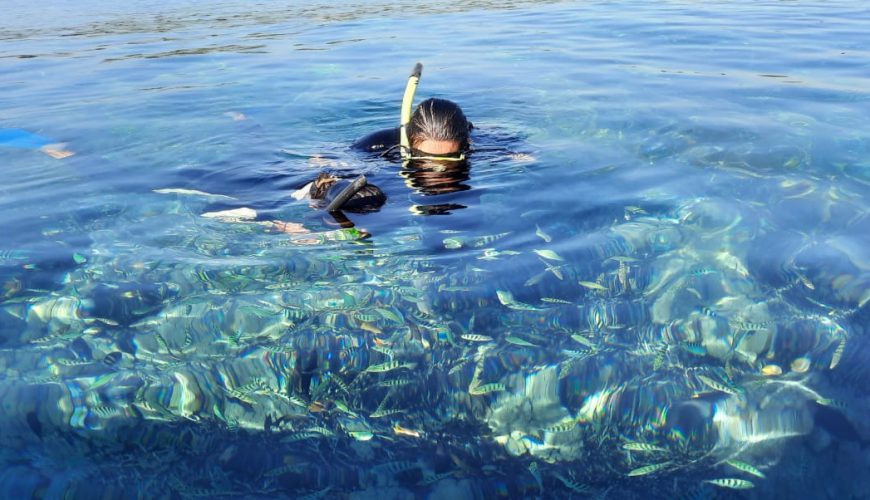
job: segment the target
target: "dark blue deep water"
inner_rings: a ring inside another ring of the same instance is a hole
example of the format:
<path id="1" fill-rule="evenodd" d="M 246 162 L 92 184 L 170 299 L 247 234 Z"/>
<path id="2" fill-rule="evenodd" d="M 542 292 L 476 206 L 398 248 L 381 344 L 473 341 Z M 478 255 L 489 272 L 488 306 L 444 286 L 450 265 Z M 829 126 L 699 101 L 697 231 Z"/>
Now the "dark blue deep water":
<path id="1" fill-rule="evenodd" d="M 2 498 L 596 498 L 870 498 L 870 126 L 870 10 L 860 1 L 608 2 L 385 2 L 127 2 L 6 0 L 0 16 L 0 493 Z M 417 60 L 425 65 L 416 100 L 437 96 L 458 102 L 475 126 L 469 164 L 425 169 L 348 149 L 355 138 L 397 124 L 405 81 Z M 339 220 L 289 195 L 322 171 L 350 177 L 363 173 L 389 196 L 382 210 Z"/>

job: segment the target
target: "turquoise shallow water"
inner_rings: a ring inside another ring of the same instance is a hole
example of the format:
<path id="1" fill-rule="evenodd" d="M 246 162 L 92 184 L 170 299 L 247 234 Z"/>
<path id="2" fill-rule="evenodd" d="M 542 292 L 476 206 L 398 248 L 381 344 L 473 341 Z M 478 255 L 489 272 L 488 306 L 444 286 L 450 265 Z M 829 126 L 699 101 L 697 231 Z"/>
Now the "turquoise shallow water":
<path id="1" fill-rule="evenodd" d="M 56 1 L 11 4 L 0 27 L 0 154 L 5 176 L 0 188 L 0 493 L 8 498 L 179 497 L 461 498 L 594 496 L 600 498 L 867 497 L 870 431 L 868 415 L 868 186 L 870 175 L 869 11 L 856 2 L 615 2 L 320 3 L 311 5 L 184 2 L 111 5 Z M 349 150 L 352 140 L 395 123 L 406 77 L 418 59 L 425 67 L 416 100 L 435 95 L 459 102 L 475 126 L 470 169 L 455 172 L 446 193 L 427 183 L 428 175 Z M 288 196 L 323 169 L 347 175 L 364 173 L 390 197 L 380 212 L 348 215 L 357 228 L 341 230 L 332 218 Z M 201 215 L 245 206 L 258 212 L 254 221 L 222 220 Z M 270 221 L 299 222 L 305 233 L 277 233 Z"/>

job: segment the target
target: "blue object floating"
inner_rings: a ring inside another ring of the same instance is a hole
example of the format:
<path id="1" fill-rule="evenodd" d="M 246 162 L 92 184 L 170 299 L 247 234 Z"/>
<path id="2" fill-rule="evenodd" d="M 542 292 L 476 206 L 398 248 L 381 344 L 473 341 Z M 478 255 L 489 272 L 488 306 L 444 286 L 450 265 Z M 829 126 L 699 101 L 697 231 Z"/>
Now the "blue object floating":
<path id="1" fill-rule="evenodd" d="M 34 149 L 38 149 L 46 145 L 55 142 L 50 139 L 30 132 L 26 130 L 13 128 L 9 129 L 0 129 L 0 147 Z"/>

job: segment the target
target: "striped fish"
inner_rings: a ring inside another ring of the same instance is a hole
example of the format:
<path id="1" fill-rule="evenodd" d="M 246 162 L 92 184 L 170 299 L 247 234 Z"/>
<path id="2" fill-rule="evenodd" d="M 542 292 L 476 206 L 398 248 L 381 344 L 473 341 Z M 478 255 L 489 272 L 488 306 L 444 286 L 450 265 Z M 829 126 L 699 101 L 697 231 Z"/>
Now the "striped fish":
<path id="1" fill-rule="evenodd" d="M 546 297 L 542 297 L 540 300 L 543 302 L 553 303 L 560 304 L 565 304 L 569 305 L 573 304 L 572 302 L 567 300 L 556 298 Z"/>
<path id="2" fill-rule="evenodd" d="M 623 444 L 622 449 L 629 451 L 652 452 L 664 452 L 669 451 L 664 448 L 654 445 L 648 443 L 636 442 L 628 442 Z"/>
<path id="3" fill-rule="evenodd" d="M 575 428 L 578 424 L 577 420 L 573 419 L 569 419 L 555 424 L 551 426 L 544 428 L 543 430 L 553 433 L 558 433 L 567 432 Z"/>
<path id="4" fill-rule="evenodd" d="M 488 336 L 477 334 L 464 334 L 459 337 L 471 342 L 489 342 L 493 341 L 493 338 Z"/>
<path id="5" fill-rule="evenodd" d="M 511 232 L 504 232 L 502 233 L 482 236 L 474 238 L 469 241 L 470 246 L 478 248 L 486 246 L 493 242 L 501 239 L 509 235 Z"/>
<path id="6" fill-rule="evenodd" d="M 225 392 L 230 396 L 249 405 L 254 405 L 255 401 L 251 398 L 246 393 L 239 391 L 233 389 L 223 388 L 224 392 Z"/>
<path id="7" fill-rule="evenodd" d="M 506 390 L 505 384 L 501 383 L 489 383 L 491 384 L 477 385 L 473 386 L 469 388 L 469 394 L 474 395 L 484 395 L 489 394 L 494 392 L 498 392 Z"/>
<path id="8" fill-rule="evenodd" d="M 402 386 L 407 385 L 413 382 L 413 379 L 403 378 L 399 378 L 397 379 L 387 380 L 379 382 L 376 386 L 387 387 L 398 387 Z"/>
<path id="9" fill-rule="evenodd" d="M 754 487 L 754 483 L 746 480 L 734 478 L 722 478 L 720 479 L 705 480 L 704 482 L 717 486 L 725 488 L 734 489 L 749 489 Z"/>
<path id="10" fill-rule="evenodd" d="M 755 476 L 761 478 L 766 478 L 765 474 L 753 466 L 747 463 L 741 461 L 735 460 L 726 460 L 725 463 L 730 466 L 741 471 Z"/>
<path id="11" fill-rule="evenodd" d="M 379 418 L 392 416 L 401 413 L 405 412 L 405 410 L 399 409 L 378 409 L 369 415 L 370 418 Z"/>
<path id="12" fill-rule="evenodd" d="M 662 470 L 670 466 L 671 462 L 670 461 L 657 464 L 653 464 L 641 467 L 634 469 L 627 473 L 627 476 L 631 477 L 640 476 L 651 474 Z"/>
<path id="13" fill-rule="evenodd" d="M 847 340 L 845 336 L 842 336 L 834 352 L 830 363 L 829 368 L 833 370 L 840 362 L 845 350 Z"/>
<path id="14" fill-rule="evenodd" d="M 722 383 L 704 375 L 697 375 L 698 380 L 714 390 L 725 393 L 737 396 L 741 396 L 742 391 L 740 388 L 732 386 L 729 384 Z"/>
<path id="15" fill-rule="evenodd" d="M 405 363 L 397 361 L 392 361 L 380 364 L 371 365 L 366 368 L 365 372 L 370 373 L 381 373 L 403 368 L 413 369 L 416 365 L 416 363 Z"/>

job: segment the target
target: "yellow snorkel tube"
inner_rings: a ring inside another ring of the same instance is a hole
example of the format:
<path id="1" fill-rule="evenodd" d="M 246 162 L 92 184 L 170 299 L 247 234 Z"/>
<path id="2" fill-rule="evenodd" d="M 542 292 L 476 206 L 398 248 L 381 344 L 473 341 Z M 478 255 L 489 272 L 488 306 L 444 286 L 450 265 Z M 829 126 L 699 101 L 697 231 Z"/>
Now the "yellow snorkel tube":
<path id="1" fill-rule="evenodd" d="M 411 156 L 411 147 L 407 131 L 407 126 L 410 122 L 413 102 L 422 72 L 423 65 L 420 62 L 416 63 L 408 80 L 403 97 L 400 121 L 400 150 L 402 158 L 406 162 L 410 160 Z"/>

